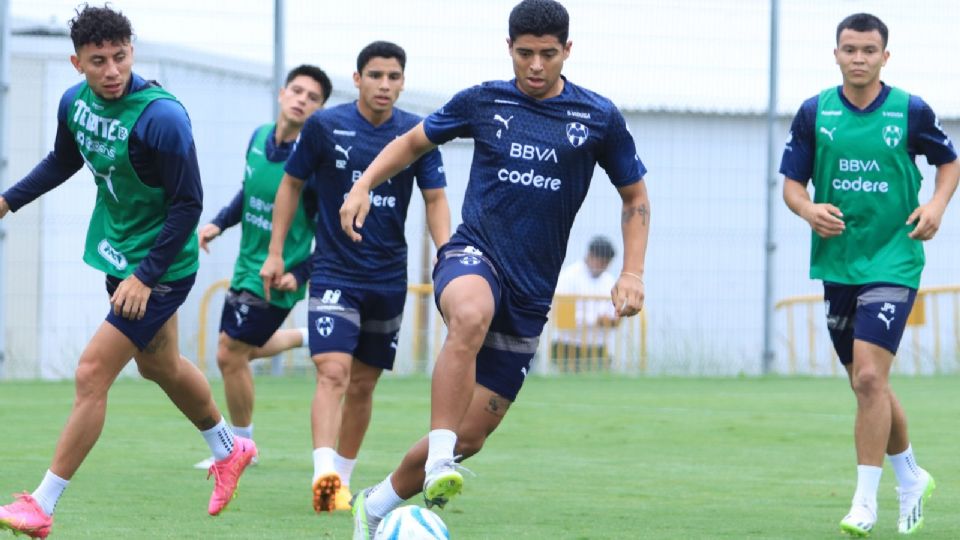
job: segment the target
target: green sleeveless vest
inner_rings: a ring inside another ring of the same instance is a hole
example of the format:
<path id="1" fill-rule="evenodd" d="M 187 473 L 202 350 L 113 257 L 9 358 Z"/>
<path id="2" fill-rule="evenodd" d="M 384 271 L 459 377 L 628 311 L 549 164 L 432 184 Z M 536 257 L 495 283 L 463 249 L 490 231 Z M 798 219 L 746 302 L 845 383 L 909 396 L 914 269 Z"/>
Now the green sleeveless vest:
<path id="1" fill-rule="evenodd" d="M 266 155 L 266 141 L 274 127 L 273 123 L 260 127 L 248 152 L 243 189 L 242 235 L 240 253 L 236 261 L 231 287 L 238 290 L 246 290 L 263 298 L 263 283 L 258 273 L 267 257 L 272 230 L 272 213 L 275 197 L 283 177 L 285 162 L 270 162 Z M 311 255 L 311 242 L 314 231 L 314 224 L 306 215 L 303 205 L 299 203 L 284 244 L 283 257 L 286 271 L 304 261 Z M 271 304 L 280 308 L 289 309 L 305 296 L 307 284 L 303 283 L 296 291 L 271 291 Z"/>
<path id="2" fill-rule="evenodd" d="M 816 203 L 830 203 L 840 208 L 847 229 L 835 238 L 823 239 L 813 233 L 810 277 L 843 284 L 860 284 L 886 282 L 917 288 L 925 261 L 922 242 L 907 237 L 915 226 L 905 224 L 908 217 L 918 206 L 918 197 L 922 176 L 907 150 L 907 116 L 910 94 L 893 87 L 885 101 L 876 111 L 865 113 L 853 111 L 843 104 L 836 88 L 830 88 L 820 93 L 816 123 L 816 147 L 813 178 Z"/>
<path id="3" fill-rule="evenodd" d="M 129 137 L 135 124 L 149 104 L 158 99 L 177 99 L 161 88 L 153 86 L 110 101 L 99 98 L 84 82 L 68 112 L 67 126 L 73 134 L 79 150 L 97 185 L 97 199 L 88 229 L 83 260 L 91 266 L 108 274 L 122 279 L 130 276 L 152 248 L 167 218 L 168 202 L 163 188 L 144 185 L 129 160 Z M 159 281 L 164 282 L 185 278 L 198 270 L 198 239 L 195 231 Z"/>

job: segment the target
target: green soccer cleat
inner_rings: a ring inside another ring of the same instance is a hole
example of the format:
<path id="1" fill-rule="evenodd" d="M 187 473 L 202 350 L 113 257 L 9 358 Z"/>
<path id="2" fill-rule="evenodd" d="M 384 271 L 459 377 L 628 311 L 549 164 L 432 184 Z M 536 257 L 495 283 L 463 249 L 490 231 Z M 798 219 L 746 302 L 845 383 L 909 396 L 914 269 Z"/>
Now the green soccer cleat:
<path id="1" fill-rule="evenodd" d="M 382 518 L 375 518 L 367 514 L 366 509 L 366 500 L 371 488 L 367 488 L 356 494 L 350 502 L 354 523 L 354 527 L 353 540 L 372 540 L 378 526 Z"/>
<path id="2" fill-rule="evenodd" d="M 437 506 L 443 509 L 449 500 L 461 492 L 463 485 L 463 476 L 460 471 L 471 472 L 458 463 L 454 457 L 450 459 L 443 459 L 434 464 L 430 471 L 426 475 L 423 490 L 425 504 L 428 509 Z"/>
<path id="3" fill-rule="evenodd" d="M 840 521 L 840 532 L 856 537 L 868 537 L 873 528 L 877 519 L 875 510 L 863 502 L 854 501 L 849 513 Z"/>

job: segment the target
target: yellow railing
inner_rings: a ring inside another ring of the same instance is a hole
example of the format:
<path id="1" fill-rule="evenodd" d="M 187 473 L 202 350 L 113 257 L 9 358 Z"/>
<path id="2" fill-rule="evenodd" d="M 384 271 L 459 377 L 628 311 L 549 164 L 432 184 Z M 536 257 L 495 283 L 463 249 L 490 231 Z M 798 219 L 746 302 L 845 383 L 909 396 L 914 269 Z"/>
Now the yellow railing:
<path id="1" fill-rule="evenodd" d="M 900 358 L 910 355 L 914 373 L 930 371 L 943 372 L 943 336 L 945 331 L 941 322 L 943 314 L 941 300 L 949 296 L 953 350 L 956 356 L 960 351 L 960 285 L 920 288 L 907 322 L 910 335 L 909 350 L 902 344 L 899 353 Z M 800 309 L 805 320 L 808 372 L 816 374 L 819 357 L 817 336 L 821 331 L 825 333 L 825 321 L 822 295 L 805 295 L 785 298 L 775 304 L 775 312 L 785 311 L 786 323 L 785 342 L 789 374 L 798 373 L 800 357 L 795 312 Z M 931 343 L 928 356 L 934 364 L 925 370 L 923 347 L 925 332 Z M 839 368 L 832 346 L 828 346 L 831 358 L 830 367 L 831 374 L 838 374 Z"/>
<path id="2" fill-rule="evenodd" d="M 576 306 L 578 302 L 610 302 L 609 296 L 595 296 L 557 295 L 547 324 L 542 335 L 540 357 L 542 370 L 563 372 L 604 369 L 630 373 L 645 373 L 648 365 L 647 340 L 647 324 L 645 311 L 636 317 L 622 319 L 615 327 L 604 329 L 602 338 L 607 348 L 604 361 L 589 365 L 570 358 L 557 358 L 552 344 L 562 332 L 585 343 L 592 337 L 588 328 L 578 328 L 576 324 Z M 410 345 L 398 352 L 398 363 L 405 361 L 413 364 L 402 371 L 428 372 L 429 364 L 436 355 L 444 336 L 444 325 L 433 306 L 433 288 L 431 284 L 413 284 L 408 286 L 408 293 L 414 301 L 406 308 L 413 311 Z M 228 288 L 231 280 L 223 279 L 214 283 L 206 289 L 200 301 L 197 361 L 198 367 L 206 373 L 207 365 L 208 336 L 216 335 L 216 330 L 208 327 L 212 300 L 216 294 Z"/>

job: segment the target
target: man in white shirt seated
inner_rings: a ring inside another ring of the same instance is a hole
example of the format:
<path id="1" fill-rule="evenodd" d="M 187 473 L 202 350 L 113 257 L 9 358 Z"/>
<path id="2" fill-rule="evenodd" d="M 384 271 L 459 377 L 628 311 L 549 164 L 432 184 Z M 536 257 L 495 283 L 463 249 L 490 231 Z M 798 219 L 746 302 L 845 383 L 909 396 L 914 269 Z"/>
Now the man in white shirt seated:
<path id="1" fill-rule="evenodd" d="M 562 371 L 603 370 L 609 367 L 607 344 L 611 331 L 620 321 L 609 298 L 617 278 L 606 271 L 615 255 L 615 249 L 607 237 L 597 236 L 590 241 L 585 258 L 571 264 L 562 270 L 559 276 L 556 294 L 561 297 L 558 301 L 555 316 L 562 318 L 563 295 L 573 295 L 586 298 L 574 300 L 575 328 L 565 328 L 559 323 L 556 338 L 552 345 L 552 357 L 557 367 Z"/>

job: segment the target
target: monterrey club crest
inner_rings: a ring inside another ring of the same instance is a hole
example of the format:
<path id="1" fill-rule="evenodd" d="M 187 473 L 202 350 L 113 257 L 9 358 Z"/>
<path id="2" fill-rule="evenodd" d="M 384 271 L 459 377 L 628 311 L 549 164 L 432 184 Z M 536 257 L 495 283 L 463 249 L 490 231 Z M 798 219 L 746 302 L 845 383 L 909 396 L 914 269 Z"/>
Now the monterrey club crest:
<path id="1" fill-rule="evenodd" d="M 902 138 L 902 130 L 899 126 L 891 125 L 883 127 L 882 134 L 883 140 L 888 147 L 893 148 L 897 147 Z"/>
<path id="2" fill-rule="evenodd" d="M 576 148 L 584 144 L 587 140 L 589 136 L 589 129 L 584 125 L 578 122 L 571 122 L 566 125 L 566 136 L 571 145 Z"/>

